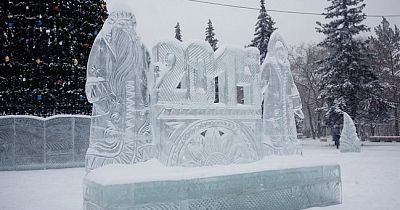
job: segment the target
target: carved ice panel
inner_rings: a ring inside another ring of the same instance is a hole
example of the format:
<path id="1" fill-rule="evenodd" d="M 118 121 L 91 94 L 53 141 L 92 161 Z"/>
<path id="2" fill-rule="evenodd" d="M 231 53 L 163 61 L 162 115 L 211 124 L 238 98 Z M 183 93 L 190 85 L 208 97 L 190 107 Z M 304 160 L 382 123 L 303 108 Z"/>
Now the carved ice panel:
<path id="1" fill-rule="evenodd" d="M 15 151 L 14 143 L 15 139 L 14 132 L 14 118 L 3 118 L 0 122 L 0 168 L 3 166 L 12 166 L 16 163 L 14 163 L 15 158 L 15 154 L 14 149 Z"/>
<path id="2" fill-rule="evenodd" d="M 46 157 L 47 163 L 53 164 L 56 163 L 65 163 L 73 161 L 73 131 L 74 133 L 73 126 L 73 117 L 63 117 L 61 118 L 55 118 L 45 121 L 46 131 Z"/>
<path id="3" fill-rule="evenodd" d="M 194 166 L 220 165 L 225 165 L 241 163 L 247 163 L 256 161 L 260 158 L 258 154 L 256 140 L 252 133 L 244 126 L 237 122 L 225 119 L 210 119 L 208 120 L 197 120 L 187 125 L 184 129 L 174 133 L 170 139 L 170 143 L 174 138 L 175 140 L 170 150 L 167 165 L 175 166 L 176 165 L 196 167 Z"/>
<path id="4" fill-rule="evenodd" d="M 45 151 L 44 144 L 45 146 L 44 138 L 45 134 L 44 129 L 44 121 L 33 118 L 15 118 L 15 165 L 26 165 L 43 164 L 45 161 Z"/>
<path id="5" fill-rule="evenodd" d="M 77 162 L 82 163 L 84 162 L 87 149 L 89 147 L 90 127 L 90 118 L 74 118 L 75 122 L 74 124 L 75 128 L 74 135 L 74 161 Z"/>

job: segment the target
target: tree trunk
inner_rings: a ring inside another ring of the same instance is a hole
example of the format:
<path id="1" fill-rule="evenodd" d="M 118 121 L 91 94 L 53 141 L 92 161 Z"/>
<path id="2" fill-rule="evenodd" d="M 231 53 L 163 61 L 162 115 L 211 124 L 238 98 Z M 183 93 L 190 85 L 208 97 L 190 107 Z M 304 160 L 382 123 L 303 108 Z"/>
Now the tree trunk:
<path id="1" fill-rule="evenodd" d="M 394 110 L 394 134 L 396 136 L 400 136 L 399 134 L 400 130 L 399 132 L 399 126 L 398 111 L 398 106 L 396 106 Z"/>
<path id="2" fill-rule="evenodd" d="M 311 131 L 312 137 L 315 140 L 316 139 L 315 128 L 314 129 L 312 114 L 310 104 L 307 104 L 307 109 L 309 117 L 309 123 Z"/>
<path id="3" fill-rule="evenodd" d="M 321 111 L 318 111 L 317 118 L 317 137 L 319 138 L 323 136 L 326 136 L 324 135 L 323 134 L 321 123 Z"/>
<path id="4" fill-rule="evenodd" d="M 359 127 L 359 137 L 361 141 L 365 141 L 367 136 L 366 133 L 365 128 L 364 126 L 360 124 Z"/>
<path id="5" fill-rule="evenodd" d="M 370 124 L 370 128 L 371 136 L 375 136 L 375 126 L 372 124 Z"/>

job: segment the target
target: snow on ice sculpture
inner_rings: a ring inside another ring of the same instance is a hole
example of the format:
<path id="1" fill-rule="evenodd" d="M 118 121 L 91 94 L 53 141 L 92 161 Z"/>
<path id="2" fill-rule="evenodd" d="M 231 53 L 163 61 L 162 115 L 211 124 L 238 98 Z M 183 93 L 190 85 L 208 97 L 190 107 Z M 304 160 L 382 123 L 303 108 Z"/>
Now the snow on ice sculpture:
<path id="1" fill-rule="evenodd" d="M 90 144 L 86 156 L 86 167 L 88 171 L 104 165 L 114 163 L 119 163 L 128 164 L 142 161 L 148 158 L 149 154 L 151 140 L 149 118 L 149 104 L 147 86 L 147 75 L 148 67 L 146 55 L 146 49 L 136 33 L 136 19 L 132 12 L 125 10 L 116 10 L 110 14 L 98 36 L 96 38 L 89 57 L 87 72 L 86 94 L 89 102 L 93 103 L 93 107 L 90 132 Z"/>
<path id="2" fill-rule="evenodd" d="M 259 70 L 259 54 L 257 49 L 221 48 L 215 55 L 208 43 L 204 42 L 189 43 L 185 48 L 182 43 L 172 40 L 158 42 L 153 49 L 153 67 L 149 76 L 152 81 L 151 91 L 152 99 L 152 125 L 154 130 L 153 137 L 158 159 L 166 165 L 171 166 L 179 165 L 186 166 L 197 166 L 246 162 L 252 162 L 261 158 L 259 139 L 256 132 L 261 123 L 261 116 L 257 90 L 257 74 Z M 237 103 L 237 88 L 241 84 L 244 88 L 244 104 Z M 219 96 L 216 95 L 216 81 L 218 81 Z M 219 103 L 214 103 L 216 97 L 220 98 Z"/>
<path id="3" fill-rule="evenodd" d="M 301 110 L 302 107 L 299 93 L 295 84 L 291 73 L 287 47 L 281 36 L 275 31 L 270 38 L 268 46 L 268 53 L 262 67 L 261 80 L 262 94 L 264 102 L 263 107 L 263 123 L 262 140 L 268 155 L 269 154 L 288 155 L 297 154 L 301 154 L 302 150 L 301 145 L 297 138 L 297 134 L 295 120 L 295 115 L 296 115 L 303 119 L 304 116 Z"/>
<path id="4" fill-rule="evenodd" d="M 343 129 L 341 133 L 340 140 L 340 151 L 343 152 L 361 152 L 361 143 L 358 137 L 356 132 L 356 128 L 354 123 L 350 116 L 345 112 L 343 112 L 344 123 L 343 124 Z"/>

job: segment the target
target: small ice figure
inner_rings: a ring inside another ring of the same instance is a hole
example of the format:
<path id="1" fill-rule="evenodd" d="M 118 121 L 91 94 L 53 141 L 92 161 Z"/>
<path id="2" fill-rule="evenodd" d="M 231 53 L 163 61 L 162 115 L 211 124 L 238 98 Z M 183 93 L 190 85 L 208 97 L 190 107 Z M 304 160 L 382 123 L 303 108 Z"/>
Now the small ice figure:
<path id="1" fill-rule="evenodd" d="M 266 147 L 266 153 L 269 155 L 273 154 L 286 155 L 301 154 L 301 145 L 297 138 L 297 133 L 295 121 L 295 114 L 301 118 L 305 118 L 301 109 L 302 108 L 300 96 L 293 79 L 288 58 L 288 51 L 285 43 L 281 36 L 275 31 L 271 36 L 269 41 L 267 57 L 262 66 L 261 81 L 262 94 L 264 102 L 263 107 L 263 128 L 262 139 L 263 143 Z"/>
<path id="2" fill-rule="evenodd" d="M 343 152 L 361 152 L 361 143 L 358 137 L 356 132 L 356 128 L 354 123 L 350 116 L 345 112 L 343 112 L 344 123 L 343 124 L 343 128 L 340 139 L 340 151 Z"/>

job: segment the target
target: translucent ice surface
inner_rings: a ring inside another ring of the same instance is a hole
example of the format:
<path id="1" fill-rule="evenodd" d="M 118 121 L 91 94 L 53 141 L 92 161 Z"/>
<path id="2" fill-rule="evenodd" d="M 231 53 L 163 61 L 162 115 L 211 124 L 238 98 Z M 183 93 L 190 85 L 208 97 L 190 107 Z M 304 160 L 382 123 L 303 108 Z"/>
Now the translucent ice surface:
<path id="1" fill-rule="evenodd" d="M 300 96 L 291 74 L 290 65 L 288 58 L 288 49 L 282 37 L 275 31 L 271 36 L 268 46 L 268 54 L 262 66 L 261 80 L 262 94 L 264 102 L 263 107 L 263 118 L 262 141 L 268 154 L 278 154 L 282 155 L 301 154 L 301 146 L 297 138 L 297 134 L 295 120 L 295 115 L 296 115 L 303 119 L 304 116 L 301 109 L 302 108 Z"/>
<path id="2" fill-rule="evenodd" d="M 86 166 L 89 171 L 100 166 L 112 163 L 122 163 L 129 164 L 145 160 L 150 148 L 151 138 L 150 134 L 149 113 L 149 101 L 147 87 L 147 77 L 148 65 L 146 55 L 146 49 L 135 32 L 136 22 L 135 16 L 129 11 L 118 10 L 110 14 L 98 36 L 96 38 L 88 60 L 86 91 L 88 100 L 93 104 L 93 108 L 90 132 L 90 145 L 86 157 Z"/>
<path id="3" fill-rule="evenodd" d="M 84 179 L 84 205 L 86 210 L 93 209 L 99 210 L 114 209 L 179 209 L 183 210 L 206 209 L 266 209 L 270 210 L 293 209 L 303 209 L 313 207 L 322 207 L 341 203 L 341 186 L 340 169 L 339 165 L 321 166 L 313 166 L 297 168 L 266 170 L 266 164 L 261 162 L 223 166 L 206 166 L 193 168 L 181 167 L 166 167 L 154 161 L 150 161 L 133 166 L 115 165 L 110 165 L 94 170 Z"/>
<path id="4" fill-rule="evenodd" d="M 0 170 L 13 170 L 59 168 L 84 165 L 84 158 L 88 146 L 90 118 L 88 116 L 70 115 L 59 115 L 48 118 L 44 118 L 31 116 L 0 116 Z"/>
<path id="5" fill-rule="evenodd" d="M 205 42 L 199 42 L 184 44 L 175 40 L 164 40 L 154 46 L 152 52 L 153 63 L 149 78 L 150 84 L 152 126 L 154 130 L 153 140 L 156 157 L 164 164 L 170 166 L 197 166 L 253 162 L 260 159 L 263 155 L 257 131 L 261 124 L 259 81 L 258 77 L 259 69 L 259 51 L 254 48 L 221 47 L 215 54 L 209 44 Z"/>
<path id="6" fill-rule="evenodd" d="M 344 120 L 343 125 L 343 129 L 340 138 L 340 151 L 343 152 L 361 152 L 361 143 L 357 135 L 356 128 L 354 123 L 350 116 L 345 112 L 343 112 L 343 116 Z"/>
<path id="7" fill-rule="evenodd" d="M 270 51 L 261 72 L 259 61 L 259 53 L 258 48 L 220 47 L 216 53 L 207 42 L 182 43 L 174 39 L 159 41 L 152 47 L 150 67 L 148 69 L 148 53 L 135 32 L 136 25 L 135 16 L 127 9 L 120 8 L 110 15 L 96 39 L 89 57 L 86 89 L 87 97 L 93 105 L 90 144 L 86 158 L 87 169 L 90 170 L 111 163 L 133 164 L 154 157 L 167 166 L 197 166 L 254 162 L 266 155 L 277 154 L 301 154 L 301 146 L 298 141 L 294 118 L 295 113 L 302 117 L 300 97 L 291 75 L 286 46 L 281 37 L 276 32 L 271 36 Z M 261 104 L 264 98 L 264 115 L 261 114 Z"/>
<path id="8" fill-rule="evenodd" d="M 135 32 L 135 19 L 132 13 L 121 10 L 110 15 L 101 32 L 96 39 L 89 58 L 86 90 L 89 100 L 94 105 L 91 125 L 90 144 L 86 158 L 88 173 L 84 182 L 84 206 L 85 210 L 126 209 L 299 209 L 341 203 L 340 167 L 336 165 L 273 170 L 264 169 L 265 164 L 255 162 L 269 154 L 301 154 L 301 146 L 298 142 L 294 116 L 303 117 L 300 98 L 291 74 L 286 45 L 277 33 L 272 34 L 267 60 L 260 72 L 259 51 L 255 48 L 221 47 L 215 53 L 207 42 L 182 43 L 175 40 L 166 40 L 156 43 L 151 52 L 152 56 L 150 68 L 147 67 L 146 51 Z M 261 102 L 264 98 L 264 113 L 261 112 Z M 151 156 L 154 160 L 146 162 Z"/>

